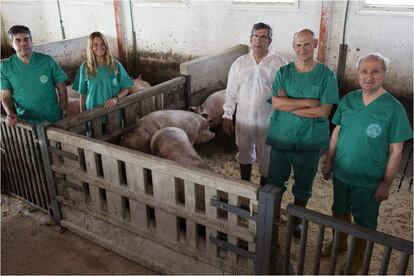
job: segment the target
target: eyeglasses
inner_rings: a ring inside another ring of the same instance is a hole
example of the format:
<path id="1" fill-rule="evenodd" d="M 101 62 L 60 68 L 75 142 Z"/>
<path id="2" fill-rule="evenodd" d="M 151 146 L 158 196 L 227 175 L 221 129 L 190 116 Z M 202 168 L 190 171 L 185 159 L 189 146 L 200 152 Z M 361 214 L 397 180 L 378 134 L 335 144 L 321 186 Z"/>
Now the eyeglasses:
<path id="1" fill-rule="evenodd" d="M 251 36 L 252 40 L 253 40 L 262 42 L 268 39 L 270 39 L 266 36 L 260 36 L 256 34 L 254 34 Z"/>

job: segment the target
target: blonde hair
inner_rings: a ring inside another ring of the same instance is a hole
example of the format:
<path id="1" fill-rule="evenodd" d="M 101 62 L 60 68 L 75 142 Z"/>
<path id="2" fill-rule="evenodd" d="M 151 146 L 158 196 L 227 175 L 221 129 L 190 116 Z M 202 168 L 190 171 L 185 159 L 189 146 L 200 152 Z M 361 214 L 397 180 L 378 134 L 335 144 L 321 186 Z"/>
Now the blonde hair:
<path id="1" fill-rule="evenodd" d="M 106 49 L 104 59 L 104 63 L 109 67 L 110 71 L 116 75 L 118 72 L 116 64 L 114 59 L 109 48 L 109 46 L 108 42 L 106 38 L 102 33 L 98 32 L 94 32 L 89 35 L 88 39 L 87 48 L 87 59 L 86 66 L 87 68 L 86 72 L 87 76 L 96 76 L 97 59 L 93 51 L 93 39 L 97 37 L 101 38 L 103 41 L 105 45 Z"/>

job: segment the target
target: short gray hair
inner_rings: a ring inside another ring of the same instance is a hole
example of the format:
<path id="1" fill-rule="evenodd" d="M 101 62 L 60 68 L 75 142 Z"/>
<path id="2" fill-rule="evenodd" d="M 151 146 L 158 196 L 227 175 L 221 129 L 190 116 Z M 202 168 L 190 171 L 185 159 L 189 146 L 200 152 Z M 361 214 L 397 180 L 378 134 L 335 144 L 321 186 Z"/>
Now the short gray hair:
<path id="1" fill-rule="evenodd" d="M 261 23 L 257 23 L 253 25 L 251 32 L 251 35 L 252 37 L 255 31 L 260 29 L 264 29 L 268 30 L 268 37 L 271 41 L 272 39 L 272 28 L 267 24 L 260 22 Z"/>
<path id="2" fill-rule="evenodd" d="M 31 41 L 32 39 L 32 38 L 30 30 L 28 27 L 21 25 L 13 25 L 8 31 L 9 40 L 12 41 L 13 41 L 13 36 L 20 33 L 27 34 L 29 37 Z"/>
<path id="3" fill-rule="evenodd" d="M 387 72 L 388 69 L 390 64 L 390 59 L 386 57 L 379 53 L 370 53 L 368 54 L 367 54 L 358 58 L 356 66 L 356 69 L 359 70 L 359 68 L 362 62 L 366 59 L 374 59 L 382 62 L 383 66 L 384 72 Z"/>

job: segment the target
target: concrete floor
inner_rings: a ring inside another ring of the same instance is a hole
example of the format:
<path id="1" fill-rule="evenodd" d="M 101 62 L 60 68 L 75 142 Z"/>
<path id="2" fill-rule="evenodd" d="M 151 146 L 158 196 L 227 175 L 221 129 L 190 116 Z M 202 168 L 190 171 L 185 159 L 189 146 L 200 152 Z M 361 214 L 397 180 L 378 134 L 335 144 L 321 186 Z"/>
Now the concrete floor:
<path id="1" fill-rule="evenodd" d="M 93 275 L 112 274 L 128 274 L 130 275 L 155 274 L 155 273 L 114 253 L 96 245 L 91 242 L 68 231 L 63 231 L 58 225 L 51 225 L 51 221 L 47 215 L 35 210 L 18 200 L 2 195 L 1 242 L 1 274 L 89 274 Z"/>

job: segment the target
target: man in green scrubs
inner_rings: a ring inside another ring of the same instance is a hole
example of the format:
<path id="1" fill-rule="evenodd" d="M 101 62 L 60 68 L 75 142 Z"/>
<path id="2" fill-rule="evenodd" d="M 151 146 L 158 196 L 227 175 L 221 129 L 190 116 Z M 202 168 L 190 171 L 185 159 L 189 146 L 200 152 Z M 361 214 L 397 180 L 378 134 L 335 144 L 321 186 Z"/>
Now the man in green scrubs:
<path id="1" fill-rule="evenodd" d="M 67 78 L 67 76 L 55 61 L 50 56 L 32 51 L 32 42 L 30 30 L 26 26 L 16 25 L 9 29 L 8 33 L 11 46 L 17 52 L 1 65 L 1 80 L 2 104 L 7 115 L 6 123 L 11 126 L 16 124 L 18 119 L 19 120 L 34 124 L 38 124 L 44 122 L 55 122 L 66 116 L 67 108 L 67 91 L 64 82 Z M 56 93 L 55 88 L 58 90 L 59 100 Z"/>
<path id="2" fill-rule="evenodd" d="M 270 156 L 269 175 L 269 183 L 279 187 L 284 191 L 293 166 L 295 184 L 292 189 L 295 199 L 294 203 L 305 208 L 311 195 L 313 180 L 317 172 L 320 150 L 327 148 L 329 143 L 329 124 L 328 117 L 334 104 L 338 103 L 339 99 L 337 82 L 333 71 L 326 66 L 314 60 L 314 52 L 318 45 L 318 41 L 311 30 L 305 29 L 295 33 L 293 41 L 293 48 L 296 54 L 296 61 L 283 66 L 277 73 L 273 84 L 272 101 L 273 112 L 267 133 L 267 139 L 266 143 L 272 147 Z M 297 239 L 301 234 L 301 223 L 300 219 L 295 219 L 294 235 Z"/>
<path id="3" fill-rule="evenodd" d="M 382 87 L 389 60 L 378 53 L 371 53 L 359 58 L 357 63 L 358 79 L 361 89 L 348 93 L 341 101 L 332 121 L 336 126 L 332 134 L 328 153 L 322 170 L 325 180 L 332 177 L 334 189 L 334 200 L 332 208 L 333 217 L 344 221 L 351 222 L 351 213 L 355 224 L 371 229 L 376 229 L 380 203 L 388 198 L 390 189 L 400 164 L 404 141 L 412 138 L 412 130 L 405 110 L 401 103 Z M 362 266 L 366 244 L 364 239 L 356 238 L 350 274 L 357 274 Z M 344 232 L 339 234 L 339 251 L 347 251 L 347 236 Z M 333 242 L 329 242 L 322 250 L 322 257 L 329 257 L 332 253 Z M 346 263 L 341 266 L 340 272 L 345 273 Z"/>

